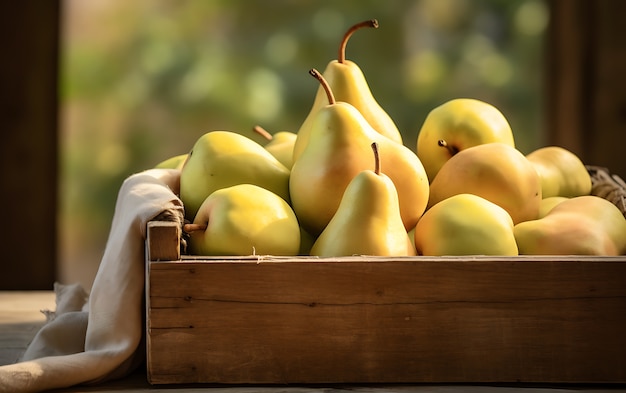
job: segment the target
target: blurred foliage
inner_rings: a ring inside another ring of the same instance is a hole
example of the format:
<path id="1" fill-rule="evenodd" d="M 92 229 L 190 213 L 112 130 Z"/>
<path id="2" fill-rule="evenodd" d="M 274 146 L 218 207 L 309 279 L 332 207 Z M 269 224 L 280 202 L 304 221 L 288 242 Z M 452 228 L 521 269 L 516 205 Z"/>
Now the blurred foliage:
<path id="1" fill-rule="evenodd" d="M 542 99 L 543 37 L 549 18 L 547 5 L 541 0 L 276 0 L 268 1 L 222 0 L 65 0 L 60 84 L 62 95 L 61 187 L 62 259 L 84 258 L 86 247 L 100 254 L 105 243 L 119 186 L 126 176 L 150 167 L 171 156 L 187 152 L 202 133 L 219 129 L 238 131 L 260 142 L 261 138 L 251 132 L 256 123 L 273 132 L 284 130 L 296 131 L 309 110 L 319 84 L 306 72 L 313 67 L 323 70 L 328 62 L 336 58 L 340 40 L 348 26 L 366 19 L 378 18 L 380 28 L 359 30 L 348 43 L 347 58 L 356 62 L 362 69 L 377 100 L 395 120 L 408 147 L 414 150 L 419 127 L 430 110 L 451 98 L 472 97 L 488 101 L 500 109 L 511 123 L 519 149 L 526 153 L 542 144 Z M 73 282 L 72 268 L 64 267 L 62 277 Z M 96 269 L 71 260 L 92 275 Z"/>

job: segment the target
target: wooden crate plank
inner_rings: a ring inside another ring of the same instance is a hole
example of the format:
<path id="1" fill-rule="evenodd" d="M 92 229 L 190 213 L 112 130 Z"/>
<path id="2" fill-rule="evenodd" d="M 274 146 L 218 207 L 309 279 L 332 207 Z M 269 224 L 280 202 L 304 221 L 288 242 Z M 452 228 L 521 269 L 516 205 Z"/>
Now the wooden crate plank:
<path id="1" fill-rule="evenodd" d="M 303 260 L 271 262 L 186 262 L 150 264 L 149 374 L 154 383 L 208 382 L 235 383 L 394 382 L 626 382 L 626 340 L 622 334 L 626 321 L 626 262 L 624 258 L 583 258 L 566 262 L 549 258 L 517 260 L 478 258 L 474 260 L 412 258 L 400 260 L 330 262 Z"/>

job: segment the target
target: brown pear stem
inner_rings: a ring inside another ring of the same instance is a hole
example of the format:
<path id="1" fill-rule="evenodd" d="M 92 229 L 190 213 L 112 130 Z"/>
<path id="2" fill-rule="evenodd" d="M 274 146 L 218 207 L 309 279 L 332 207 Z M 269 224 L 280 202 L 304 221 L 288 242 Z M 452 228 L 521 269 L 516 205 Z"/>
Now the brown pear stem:
<path id="1" fill-rule="evenodd" d="M 191 233 L 197 231 L 202 231 L 206 230 L 208 225 L 206 224 L 184 224 L 183 227 L 183 231 L 187 233 Z"/>
<path id="2" fill-rule="evenodd" d="M 338 62 L 342 64 L 345 62 L 345 50 L 349 39 L 354 32 L 359 29 L 365 27 L 378 28 L 378 22 L 375 18 L 370 20 L 364 21 L 356 24 L 350 27 L 345 34 L 340 44 L 338 56 Z"/>
<path id="3" fill-rule="evenodd" d="M 444 140 L 439 140 L 438 142 L 438 146 L 446 148 L 451 155 L 453 156 L 459 152 L 459 149 L 453 146 L 451 146 Z"/>
<path id="4" fill-rule="evenodd" d="M 380 175 L 381 173 L 381 163 L 378 146 L 377 142 L 373 142 L 371 145 L 372 150 L 373 150 L 375 161 L 375 167 L 374 171 L 376 175 Z"/>
<path id="5" fill-rule="evenodd" d="M 272 134 L 271 134 L 266 130 L 262 127 L 258 125 L 256 125 L 253 127 L 253 131 L 262 136 L 266 139 L 266 140 L 271 141 L 273 138 Z"/>
<path id="6" fill-rule="evenodd" d="M 336 101 L 329 84 L 319 71 L 314 68 L 310 70 L 309 69 L 309 74 L 316 78 L 320 83 L 324 89 L 327 95 L 330 106 L 336 103 Z"/>

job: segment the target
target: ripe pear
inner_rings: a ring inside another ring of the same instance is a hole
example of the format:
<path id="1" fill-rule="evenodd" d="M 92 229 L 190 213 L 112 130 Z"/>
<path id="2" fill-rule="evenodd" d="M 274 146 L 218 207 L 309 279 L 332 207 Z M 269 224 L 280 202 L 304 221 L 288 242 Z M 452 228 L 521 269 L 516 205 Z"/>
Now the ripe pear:
<path id="1" fill-rule="evenodd" d="M 365 27 L 378 28 L 378 20 L 369 20 L 353 25 L 345 34 L 341 42 L 337 59 L 329 62 L 323 74 L 328 83 L 333 91 L 336 100 L 349 103 L 355 107 L 364 117 L 373 129 L 395 141 L 402 144 L 402 136 L 393 120 L 379 104 L 374 97 L 362 71 L 357 64 L 345 58 L 345 49 L 348 41 L 352 34 L 359 29 Z M 328 104 L 327 96 L 325 90 L 320 86 L 317 91 L 312 108 L 297 132 L 297 139 L 294 146 L 294 161 L 298 159 L 309 140 L 312 124 L 317 112 Z"/>
<path id="2" fill-rule="evenodd" d="M 543 198 L 540 203 L 539 213 L 538 218 L 544 217 L 557 205 L 561 202 L 570 199 L 566 197 L 556 196 L 551 197 Z"/>
<path id="3" fill-rule="evenodd" d="M 180 197 L 185 207 L 185 215 L 188 220 L 192 221 L 200 206 L 209 195 L 216 190 L 238 184 L 247 183 L 254 184 L 272 191 L 289 203 L 289 181 L 290 171 L 262 146 L 246 136 L 230 131 L 212 131 L 204 134 L 196 141 L 190 153 L 186 163 L 181 170 L 180 187 Z"/>
<path id="4" fill-rule="evenodd" d="M 519 254 L 513 230 L 514 226 L 513 221 L 509 213 L 501 207 L 481 197 L 471 194 L 457 194 L 441 201 L 425 212 L 415 227 L 414 236 L 415 246 L 419 255 L 437 256 L 448 255 L 496 255 L 515 256 Z"/>
<path id="5" fill-rule="evenodd" d="M 619 209 L 611 202 L 603 198 L 591 195 L 570 198 L 558 204 L 543 218 L 520 223 L 515 226 L 514 231 L 520 254 L 535 255 L 598 255 L 607 256 L 622 255 L 626 253 L 626 220 Z"/>
<path id="6" fill-rule="evenodd" d="M 535 150 L 525 156 L 534 165 L 541 179 L 542 185 L 542 192 L 543 198 L 558 196 L 570 198 L 590 194 L 592 187 L 591 177 L 583 162 L 572 152 L 559 146 L 547 146 Z"/>
<path id="7" fill-rule="evenodd" d="M 537 219 L 539 212 L 539 206 L 542 198 L 540 178 L 532 165 L 521 152 L 510 145 L 498 142 L 492 142 L 478 145 L 463 149 L 446 161 L 430 184 L 430 198 L 428 204 L 428 208 L 445 199 L 456 194 L 467 193 L 478 195 L 504 208 L 511 216 L 515 224 L 524 221 Z"/>
<path id="8" fill-rule="evenodd" d="M 188 152 L 184 154 L 176 155 L 162 161 L 156 164 L 154 168 L 161 169 L 181 169 L 185 162 L 188 156 Z"/>
<path id="9" fill-rule="evenodd" d="M 417 140 L 416 151 L 425 168 L 428 177 L 431 182 L 443 164 L 458 152 L 467 148 L 481 144 L 493 142 L 500 142 L 515 148 L 513 133 L 507 120 L 500 110 L 488 103 L 480 100 L 467 98 L 459 98 L 450 100 L 431 110 L 428 114 L 418 134 Z"/>
<path id="10" fill-rule="evenodd" d="M 264 147 L 268 151 L 290 170 L 293 163 L 293 149 L 297 135 L 294 133 L 287 131 L 280 131 L 272 135 L 266 130 L 260 126 L 257 125 L 252 129 L 257 133 L 263 136 L 268 142 Z"/>
<path id="11" fill-rule="evenodd" d="M 353 178 L 346 188 L 337 211 L 311 248 L 310 254 L 322 257 L 329 257 L 359 255 L 394 256 L 407 256 L 416 255 L 415 249 L 408 235 L 400 214 L 398 195 L 394 184 L 389 177 L 382 173 L 376 143 L 372 143 L 375 157 L 374 170 L 363 170 Z"/>
<path id="12" fill-rule="evenodd" d="M 250 184 L 239 184 L 217 190 L 208 196 L 199 208 L 194 220 L 188 243 L 190 255 L 296 255 L 300 248 L 300 229 L 298 221 L 291 207 L 283 198 L 264 188 Z"/>
<path id="13" fill-rule="evenodd" d="M 389 169 L 385 172 L 393 182 L 398 192 L 401 216 L 407 231 L 414 226 L 426 207 L 429 191 L 428 181 L 423 167 L 416 154 L 406 147 L 376 132 L 355 107 L 348 103 L 335 101 L 332 91 L 320 73 L 314 69 L 309 72 L 317 78 L 327 92 L 329 104 L 319 110 L 316 115 L 311 130 L 310 141 L 292 167 L 289 185 L 292 205 L 303 227 L 314 236 L 318 236 L 330 221 L 337 209 L 347 186 L 355 176 L 365 169 L 371 168 L 371 142 L 377 142 L 381 159 Z"/>

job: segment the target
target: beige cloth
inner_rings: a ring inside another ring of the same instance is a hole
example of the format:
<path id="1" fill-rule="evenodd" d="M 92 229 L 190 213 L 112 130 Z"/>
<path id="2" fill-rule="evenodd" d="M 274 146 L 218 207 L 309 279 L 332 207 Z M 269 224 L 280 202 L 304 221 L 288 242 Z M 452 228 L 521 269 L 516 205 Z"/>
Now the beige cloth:
<path id="1" fill-rule="evenodd" d="M 56 312 L 47 312 L 48 321 L 37 334 L 18 363 L 0 367 L 0 392 L 37 392 L 87 383 L 96 383 L 124 376 L 131 372 L 141 363 L 145 356 L 143 315 L 145 260 L 145 243 L 147 222 L 159 216 L 178 222 L 182 225 L 184 217 L 182 203 L 178 196 L 180 171 L 168 169 L 151 169 L 128 177 L 120 188 L 107 244 L 89 296 L 77 285 L 55 285 L 57 300 Z"/>

